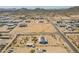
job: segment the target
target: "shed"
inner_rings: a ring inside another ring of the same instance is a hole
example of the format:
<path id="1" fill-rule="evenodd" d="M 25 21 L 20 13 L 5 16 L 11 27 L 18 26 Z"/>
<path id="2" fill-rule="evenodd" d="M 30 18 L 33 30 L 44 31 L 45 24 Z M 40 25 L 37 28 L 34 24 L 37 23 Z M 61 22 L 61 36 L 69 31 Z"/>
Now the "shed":
<path id="1" fill-rule="evenodd" d="M 27 42 L 26 45 L 28 47 L 34 47 L 34 44 L 30 42 Z"/>

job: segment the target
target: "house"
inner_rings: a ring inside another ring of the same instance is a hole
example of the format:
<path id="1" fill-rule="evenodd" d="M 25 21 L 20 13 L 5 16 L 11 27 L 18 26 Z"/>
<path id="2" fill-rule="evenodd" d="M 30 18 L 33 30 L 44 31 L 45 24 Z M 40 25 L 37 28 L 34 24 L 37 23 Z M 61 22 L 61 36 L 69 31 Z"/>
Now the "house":
<path id="1" fill-rule="evenodd" d="M 0 44 L 0 51 L 1 53 L 2 49 L 6 46 L 2 44 L 1 46 Z"/>
<path id="2" fill-rule="evenodd" d="M 26 23 L 30 23 L 32 21 L 25 21 Z"/>
<path id="3" fill-rule="evenodd" d="M 75 23 L 75 26 L 78 27 L 79 27 L 79 23 Z"/>
<path id="4" fill-rule="evenodd" d="M 66 24 L 64 23 L 57 23 L 57 26 L 62 27 L 66 27 Z"/>
<path id="5" fill-rule="evenodd" d="M 0 40 L 0 45 L 7 45 L 9 42 L 9 40 L 5 39 L 7 40 L 1 39 Z"/>
<path id="6" fill-rule="evenodd" d="M 23 22 L 19 24 L 19 27 L 27 27 L 27 24 L 24 22 Z"/>
<path id="7" fill-rule="evenodd" d="M 0 39 L 10 39 L 12 37 L 5 35 L 7 36 L 2 36 L 4 35 L 0 36 Z"/>
<path id="8" fill-rule="evenodd" d="M 12 23 L 7 23 L 7 26 L 14 26 L 14 24 Z"/>
<path id="9" fill-rule="evenodd" d="M 67 24 L 66 29 L 70 31 L 74 31 L 75 30 L 75 26 L 73 25 L 68 25 Z"/>
<path id="10" fill-rule="evenodd" d="M 29 42 L 27 42 L 26 45 L 28 47 L 33 47 L 34 49 L 35 45 L 33 43 Z"/>
<path id="11" fill-rule="evenodd" d="M 37 48 L 36 52 L 39 53 L 43 53 L 48 52 L 44 49 L 39 49 Z"/>
<path id="12" fill-rule="evenodd" d="M 79 39 L 77 39 L 75 43 L 78 48 L 79 48 Z"/>
<path id="13" fill-rule="evenodd" d="M 37 49 L 37 53 L 43 53 L 42 49 Z"/>
<path id="14" fill-rule="evenodd" d="M 41 20 L 40 22 L 39 20 L 39 23 L 43 23 L 45 22 Z"/>
<path id="15" fill-rule="evenodd" d="M 7 39 L 5 40 L 10 39 L 11 39 L 11 35 L 3 33 L 0 34 L 0 39 Z"/>
<path id="16" fill-rule="evenodd" d="M 44 37 L 43 36 L 39 38 L 39 43 L 42 44 L 48 44 L 48 40 Z"/>
<path id="17" fill-rule="evenodd" d="M 7 30 L 8 29 L 12 29 L 16 27 L 14 26 L 8 26 Z"/>

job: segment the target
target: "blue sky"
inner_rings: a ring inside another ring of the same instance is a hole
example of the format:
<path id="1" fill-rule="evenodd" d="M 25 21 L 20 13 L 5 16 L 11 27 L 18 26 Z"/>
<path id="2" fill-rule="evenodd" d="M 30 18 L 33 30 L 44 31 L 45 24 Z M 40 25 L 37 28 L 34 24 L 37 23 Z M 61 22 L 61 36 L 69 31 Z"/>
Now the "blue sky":
<path id="1" fill-rule="evenodd" d="M 71 6 L 0 6 L 0 8 L 24 8 L 33 9 L 38 8 L 51 9 L 60 9 L 65 8 L 63 9 L 68 8 L 73 7 Z"/>

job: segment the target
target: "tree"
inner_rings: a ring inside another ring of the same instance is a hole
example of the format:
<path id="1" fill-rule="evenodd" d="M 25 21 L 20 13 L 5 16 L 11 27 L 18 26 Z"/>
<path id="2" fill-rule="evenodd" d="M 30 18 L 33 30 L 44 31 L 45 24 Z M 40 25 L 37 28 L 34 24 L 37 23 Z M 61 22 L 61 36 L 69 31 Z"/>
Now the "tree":
<path id="1" fill-rule="evenodd" d="M 36 51 L 33 49 L 29 52 L 34 53 Z"/>

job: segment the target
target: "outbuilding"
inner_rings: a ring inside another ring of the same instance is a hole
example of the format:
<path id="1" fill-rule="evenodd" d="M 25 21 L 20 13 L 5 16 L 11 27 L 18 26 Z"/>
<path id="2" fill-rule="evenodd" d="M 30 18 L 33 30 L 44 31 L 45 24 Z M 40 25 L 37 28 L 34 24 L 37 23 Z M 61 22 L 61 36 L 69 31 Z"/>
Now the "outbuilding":
<path id="1" fill-rule="evenodd" d="M 43 36 L 39 38 L 39 43 L 42 44 L 48 44 L 48 40 L 44 37 Z"/>

